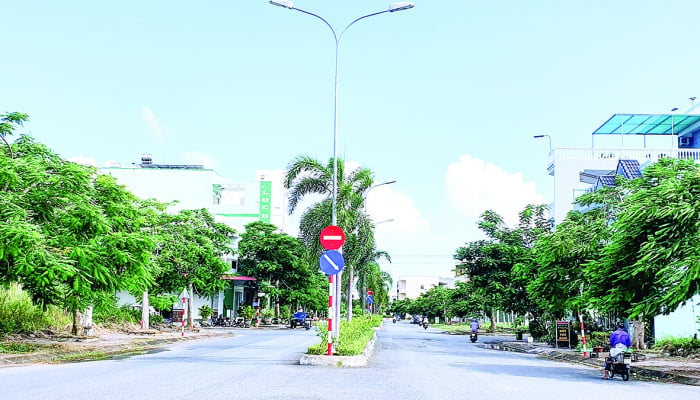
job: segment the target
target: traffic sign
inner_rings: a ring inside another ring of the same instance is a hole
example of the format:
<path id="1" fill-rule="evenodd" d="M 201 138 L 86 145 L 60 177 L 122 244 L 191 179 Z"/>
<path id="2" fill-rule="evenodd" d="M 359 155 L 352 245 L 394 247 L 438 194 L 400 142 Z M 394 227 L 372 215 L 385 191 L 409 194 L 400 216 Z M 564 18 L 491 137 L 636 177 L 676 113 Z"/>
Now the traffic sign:
<path id="1" fill-rule="evenodd" d="M 372 295 L 368 295 L 366 298 L 366 303 L 369 304 L 373 304 L 373 297 Z"/>
<path id="2" fill-rule="evenodd" d="M 323 229 L 320 234 L 320 242 L 323 247 L 328 250 L 336 250 L 342 247 L 345 241 L 345 234 L 341 228 L 334 225 L 330 225 Z"/>
<path id="3" fill-rule="evenodd" d="M 334 275 L 340 272 L 344 267 L 344 261 L 343 257 L 341 253 L 335 250 L 329 250 L 321 254 L 320 261 L 320 268 L 325 274 L 330 275 Z"/>

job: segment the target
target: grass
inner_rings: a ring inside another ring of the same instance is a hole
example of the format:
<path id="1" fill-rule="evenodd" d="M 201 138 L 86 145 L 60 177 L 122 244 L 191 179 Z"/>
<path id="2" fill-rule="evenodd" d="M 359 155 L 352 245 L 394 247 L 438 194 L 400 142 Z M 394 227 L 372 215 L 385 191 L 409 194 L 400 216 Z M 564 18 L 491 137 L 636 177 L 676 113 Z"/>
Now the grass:
<path id="1" fill-rule="evenodd" d="M 51 347 L 46 345 L 41 345 L 29 343 L 15 342 L 0 342 L 0 353 L 7 354 L 18 354 L 33 353 Z"/>
<path id="2" fill-rule="evenodd" d="M 71 353 L 67 354 L 59 355 L 54 359 L 57 361 L 69 362 L 72 361 L 89 361 L 104 360 L 113 356 L 102 351 L 86 351 L 88 352 L 75 353 Z"/>

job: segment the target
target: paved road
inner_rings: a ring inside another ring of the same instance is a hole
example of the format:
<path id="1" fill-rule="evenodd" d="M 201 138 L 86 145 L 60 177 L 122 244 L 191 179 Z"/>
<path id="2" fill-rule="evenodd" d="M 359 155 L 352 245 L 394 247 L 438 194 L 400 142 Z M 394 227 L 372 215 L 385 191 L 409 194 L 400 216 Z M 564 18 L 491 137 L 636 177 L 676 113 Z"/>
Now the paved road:
<path id="1" fill-rule="evenodd" d="M 116 360 L 56 365 L 34 365 L 0 369 L 0 400 L 51 399 L 91 400 L 100 399 L 335 399 L 389 399 L 394 400 L 417 399 L 524 399 L 587 399 L 610 396 L 634 400 L 669 399 L 700 399 L 700 387 L 636 381 L 602 381 L 599 371 L 586 367 L 541 360 L 531 355 L 488 350 L 467 342 L 466 337 L 447 335 L 431 328 L 426 330 L 404 322 L 385 324 L 379 335 L 377 350 L 368 368 L 346 369 L 298 365 L 298 360 L 306 347 L 317 340 L 314 330 L 240 330 L 237 337 L 210 339 L 176 344 L 156 353 Z M 482 337 L 480 343 L 495 339 Z"/>

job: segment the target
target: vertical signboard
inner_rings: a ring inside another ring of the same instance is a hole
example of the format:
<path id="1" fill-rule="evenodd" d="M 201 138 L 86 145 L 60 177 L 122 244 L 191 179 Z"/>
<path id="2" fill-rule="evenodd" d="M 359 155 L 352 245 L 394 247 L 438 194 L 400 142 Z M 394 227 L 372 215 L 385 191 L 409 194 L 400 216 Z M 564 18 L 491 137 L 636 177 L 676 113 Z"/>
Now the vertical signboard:
<path id="1" fill-rule="evenodd" d="M 556 347 L 562 346 L 566 346 L 571 349 L 570 332 L 570 325 L 569 321 L 556 321 L 556 330 L 555 334 L 556 342 Z"/>
<path id="2" fill-rule="evenodd" d="M 267 223 L 271 223 L 271 191 L 272 181 L 260 181 L 260 190 L 259 213 L 259 220 Z"/>

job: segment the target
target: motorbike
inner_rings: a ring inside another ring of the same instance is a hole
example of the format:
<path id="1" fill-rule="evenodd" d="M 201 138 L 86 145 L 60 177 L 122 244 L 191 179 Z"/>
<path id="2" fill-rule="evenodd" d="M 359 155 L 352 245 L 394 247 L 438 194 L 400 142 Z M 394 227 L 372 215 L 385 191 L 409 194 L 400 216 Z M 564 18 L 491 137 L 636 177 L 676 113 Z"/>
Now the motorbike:
<path id="1" fill-rule="evenodd" d="M 423 328 L 427 330 L 428 326 L 428 324 L 427 320 L 424 320 L 421 325 L 422 325 Z"/>
<path id="2" fill-rule="evenodd" d="M 477 341 L 478 337 L 478 333 L 473 331 L 470 334 L 470 340 L 473 344 L 474 343 Z"/>
<path id="3" fill-rule="evenodd" d="M 395 317 L 393 317 L 393 323 L 396 323 L 397 322 L 397 318 Z"/>
<path id="4" fill-rule="evenodd" d="M 611 380 L 616 374 L 621 376 L 624 382 L 629 380 L 631 365 L 631 353 L 623 352 L 615 356 L 610 356 L 606 358 L 606 364 L 610 366 L 608 371 Z"/>
<path id="5" fill-rule="evenodd" d="M 309 314 L 305 312 L 296 312 L 290 320 L 290 328 L 294 330 L 297 326 L 305 328 L 308 331 L 311 327 L 311 318 Z"/>

